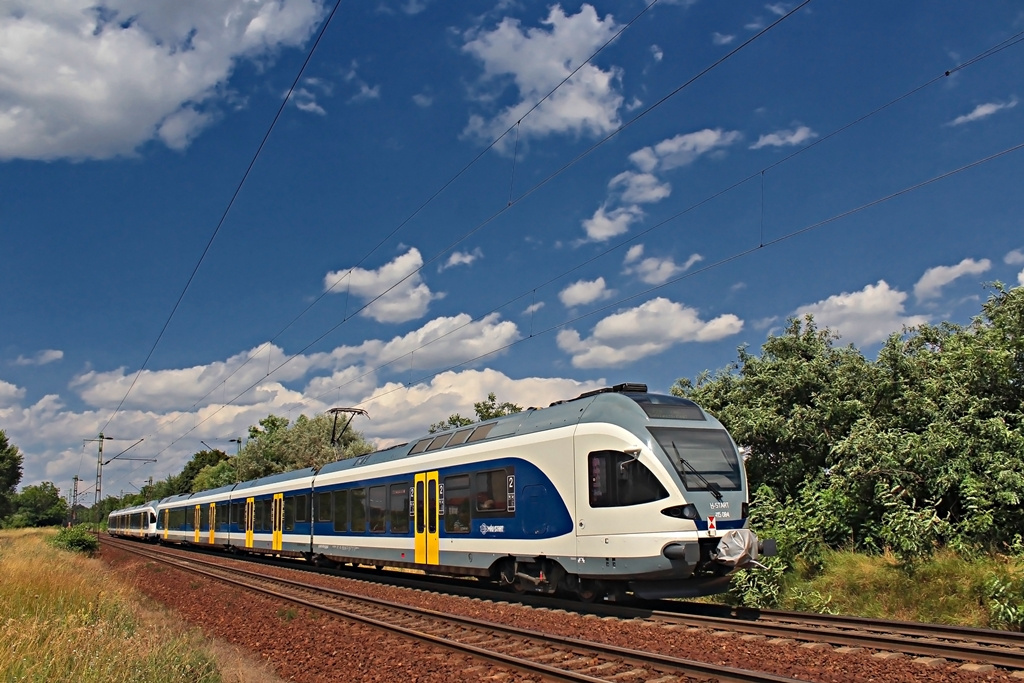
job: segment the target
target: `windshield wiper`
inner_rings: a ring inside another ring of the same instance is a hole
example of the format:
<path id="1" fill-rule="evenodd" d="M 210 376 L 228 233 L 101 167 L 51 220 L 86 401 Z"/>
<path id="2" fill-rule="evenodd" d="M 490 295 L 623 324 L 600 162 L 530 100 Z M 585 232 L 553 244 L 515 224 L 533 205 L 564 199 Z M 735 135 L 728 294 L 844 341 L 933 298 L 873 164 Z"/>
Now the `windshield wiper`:
<path id="1" fill-rule="evenodd" d="M 718 484 L 713 484 L 706 479 L 700 472 L 685 459 L 681 455 L 677 446 L 673 440 L 672 445 L 676 453 L 678 459 L 683 466 L 687 468 L 699 479 L 718 501 L 722 501 L 723 497 Z"/>

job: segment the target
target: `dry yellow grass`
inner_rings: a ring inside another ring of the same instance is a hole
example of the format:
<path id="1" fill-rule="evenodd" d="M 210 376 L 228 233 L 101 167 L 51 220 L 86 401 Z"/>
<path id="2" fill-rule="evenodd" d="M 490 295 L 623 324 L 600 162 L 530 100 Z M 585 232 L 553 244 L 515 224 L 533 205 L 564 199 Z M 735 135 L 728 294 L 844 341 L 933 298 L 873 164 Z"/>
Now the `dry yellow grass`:
<path id="1" fill-rule="evenodd" d="M 0 661 L 0 681 L 53 681 L 74 680 L 81 683 L 220 681 L 214 659 L 204 650 L 199 633 L 186 631 L 169 619 L 157 620 L 145 617 L 130 588 L 111 578 L 100 561 L 51 548 L 45 541 L 53 530 L 0 531 L 0 637 L 4 642 L 5 657 Z"/>

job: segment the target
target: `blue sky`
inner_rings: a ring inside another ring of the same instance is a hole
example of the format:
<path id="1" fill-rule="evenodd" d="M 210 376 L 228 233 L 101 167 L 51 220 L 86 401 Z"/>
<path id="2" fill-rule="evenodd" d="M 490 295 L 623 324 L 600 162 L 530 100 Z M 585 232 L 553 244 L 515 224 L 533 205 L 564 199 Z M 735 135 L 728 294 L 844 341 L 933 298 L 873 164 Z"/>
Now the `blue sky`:
<path id="1" fill-rule="evenodd" d="M 1017 2 L 658 2 L 645 12 L 642 2 L 462 3 L 421 0 L 341 3 L 222 223 L 221 218 L 334 5 L 318 0 L 222 0 L 211 2 L 0 0 L 0 426 L 25 454 L 23 485 L 50 480 L 66 491 L 76 473 L 91 503 L 98 431 L 113 437 L 107 456 L 144 437 L 131 454 L 158 462 L 114 462 L 104 470 L 104 493 L 118 493 L 176 472 L 204 442 L 230 451 L 249 425 L 272 412 L 293 419 L 337 406 L 359 406 L 371 414 L 355 424 L 382 446 L 410 439 L 455 411 L 466 413 L 489 392 L 525 406 L 541 406 L 605 384 L 637 380 L 665 392 L 676 378 L 724 367 L 744 343 L 755 350 L 791 316 L 810 313 L 872 357 L 887 334 L 922 322 L 969 322 L 993 280 L 1024 286 L 1023 94 L 1024 10 Z"/>

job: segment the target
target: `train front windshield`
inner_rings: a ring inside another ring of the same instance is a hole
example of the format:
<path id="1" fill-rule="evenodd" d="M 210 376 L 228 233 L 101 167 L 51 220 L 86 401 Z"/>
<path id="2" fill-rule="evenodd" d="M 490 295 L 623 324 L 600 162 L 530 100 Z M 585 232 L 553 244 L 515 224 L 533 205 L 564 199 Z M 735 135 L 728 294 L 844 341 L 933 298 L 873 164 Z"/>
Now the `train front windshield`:
<path id="1" fill-rule="evenodd" d="M 650 432 L 667 455 L 679 474 L 687 490 L 733 491 L 741 489 L 740 460 L 731 440 L 724 430 L 669 427 L 649 427 Z"/>

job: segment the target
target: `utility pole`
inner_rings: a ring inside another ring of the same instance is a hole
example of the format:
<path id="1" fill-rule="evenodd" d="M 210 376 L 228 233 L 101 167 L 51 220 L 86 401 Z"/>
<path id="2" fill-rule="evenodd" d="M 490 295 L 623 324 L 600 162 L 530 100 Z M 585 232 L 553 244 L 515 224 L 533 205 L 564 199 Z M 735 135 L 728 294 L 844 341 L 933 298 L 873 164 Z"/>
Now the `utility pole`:
<path id="1" fill-rule="evenodd" d="M 98 441 L 98 448 L 97 469 L 93 508 L 97 515 L 99 514 L 99 504 L 101 500 L 102 480 L 102 470 L 103 466 L 118 458 L 126 452 L 143 441 L 145 439 L 140 439 L 127 448 L 111 458 L 105 461 L 103 459 L 103 442 L 106 440 L 115 440 L 114 437 L 105 436 L 101 431 L 96 439 L 86 439 L 85 442 Z M 136 458 L 132 458 L 121 458 L 124 460 L 136 460 L 146 462 L 156 462 L 156 459 Z"/>
<path id="2" fill-rule="evenodd" d="M 79 478 L 77 474 L 73 478 L 73 486 L 71 508 L 71 522 L 73 527 L 76 520 L 76 510 L 78 503 L 78 486 Z"/>

